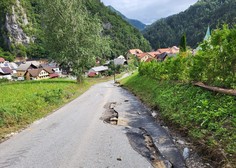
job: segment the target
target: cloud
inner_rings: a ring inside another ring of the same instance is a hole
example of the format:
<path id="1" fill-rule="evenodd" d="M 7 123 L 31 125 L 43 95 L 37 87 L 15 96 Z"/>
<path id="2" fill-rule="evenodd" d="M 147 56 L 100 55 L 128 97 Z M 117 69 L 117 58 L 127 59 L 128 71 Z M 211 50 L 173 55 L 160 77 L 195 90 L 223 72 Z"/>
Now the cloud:
<path id="1" fill-rule="evenodd" d="M 191 5 L 197 2 L 197 0 L 100 0 L 106 5 L 110 5 L 112 6 L 123 14 L 129 18 L 136 19 L 137 19 L 147 24 L 153 23 L 155 21 L 161 18 L 163 18 L 180 12 L 185 10 Z"/>

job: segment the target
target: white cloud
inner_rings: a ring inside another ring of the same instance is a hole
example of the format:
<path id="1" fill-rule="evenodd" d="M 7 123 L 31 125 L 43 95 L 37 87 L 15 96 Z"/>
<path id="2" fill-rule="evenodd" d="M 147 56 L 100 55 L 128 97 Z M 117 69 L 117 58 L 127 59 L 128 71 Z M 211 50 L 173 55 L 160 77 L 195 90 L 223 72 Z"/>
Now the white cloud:
<path id="1" fill-rule="evenodd" d="M 190 5 L 194 4 L 198 0 L 100 0 L 106 5 L 110 5 L 112 6 L 123 14 L 129 18 L 136 19 L 137 19 L 147 24 L 153 23 L 153 21 L 178 13 L 187 9 Z"/>

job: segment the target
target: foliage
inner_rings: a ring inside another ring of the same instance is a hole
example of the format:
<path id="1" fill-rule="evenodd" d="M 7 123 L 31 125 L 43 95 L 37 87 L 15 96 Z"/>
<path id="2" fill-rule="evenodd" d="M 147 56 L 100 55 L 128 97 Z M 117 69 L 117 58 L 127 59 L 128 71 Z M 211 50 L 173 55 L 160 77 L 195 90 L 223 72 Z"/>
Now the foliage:
<path id="1" fill-rule="evenodd" d="M 143 76 L 136 74 L 123 80 L 122 79 L 122 84 L 140 98 L 147 104 L 154 108 L 157 108 L 161 114 L 161 118 L 171 125 L 175 125 L 174 127 L 182 132 L 185 131 L 193 141 L 198 145 L 198 149 L 201 149 L 206 153 L 212 156 L 212 152 L 217 155 L 220 161 L 219 156 L 223 156 L 222 160 L 226 161 L 225 156 L 234 166 L 236 155 L 236 112 L 236 104 L 235 97 L 226 95 L 213 93 L 197 87 L 195 87 L 190 84 L 181 84 L 176 82 L 166 81 L 158 81 L 149 76 Z"/>
<path id="2" fill-rule="evenodd" d="M 186 56 L 184 52 L 174 58 L 170 58 L 163 62 L 158 62 L 144 63 L 140 65 L 139 71 L 141 75 L 145 75 L 153 78 L 159 80 L 176 80 L 189 82 L 194 81 L 200 81 L 212 85 L 229 88 L 236 88 L 236 39 L 235 41 L 236 33 L 236 27 L 229 29 L 227 25 L 224 25 L 222 29 L 218 29 L 212 32 L 211 40 L 206 41 L 200 46 L 201 50 L 194 56 L 190 54 Z"/>
<path id="3" fill-rule="evenodd" d="M 180 52 L 186 52 L 187 50 L 186 38 L 186 34 L 185 34 L 181 37 L 180 44 Z"/>
<path id="4" fill-rule="evenodd" d="M 110 37 L 111 41 L 110 48 L 111 46 L 111 53 L 107 56 L 111 59 L 113 59 L 120 55 L 122 55 L 126 53 L 129 49 L 135 48 L 139 48 L 143 51 L 150 51 L 151 49 L 150 44 L 137 29 L 133 27 L 125 21 L 123 20 L 121 16 L 117 15 L 117 14 L 106 7 L 99 1 L 101 0 L 83 0 L 84 3 L 87 9 L 93 14 L 97 14 L 101 21 L 102 21 L 103 27 L 103 35 L 108 36 Z"/>
<path id="5" fill-rule="evenodd" d="M 101 58 L 99 59 L 104 59 L 104 57 L 110 59 L 126 53 L 128 49 L 133 48 L 140 48 L 145 51 L 150 51 L 150 45 L 148 41 L 143 37 L 141 33 L 130 25 L 119 16 L 106 7 L 98 0 L 81 0 L 77 2 L 81 4 L 80 5 L 86 12 L 90 19 L 95 17 L 97 21 L 101 22 L 104 29 L 102 33 L 105 38 L 109 38 L 111 43 L 110 47 L 112 50 L 112 52 L 104 52 L 100 55 L 100 51 L 97 51 L 96 56 Z M 4 27 L 5 23 L 5 17 L 7 12 L 11 13 L 11 7 L 17 2 L 14 0 L 4 0 L 0 2 L 0 40 L 0 47 L 4 48 L 4 50 L 9 51 L 11 50 L 12 54 L 26 55 L 30 58 L 45 58 L 50 54 L 43 44 L 45 41 L 42 30 L 42 26 L 43 24 L 41 19 L 44 15 L 42 14 L 44 9 L 42 1 L 34 0 L 21 0 L 20 3 L 24 9 L 30 24 L 26 26 L 20 25 L 26 34 L 34 39 L 34 43 L 25 46 L 25 48 L 20 48 L 16 46 L 12 45 L 10 50 L 9 46 L 5 43 L 4 36 L 9 37 L 9 35 Z M 90 50 L 94 50 L 93 45 L 90 45 Z M 108 46 L 105 45 L 103 48 Z"/>
<path id="6" fill-rule="evenodd" d="M 109 43 L 108 39 L 101 36 L 102 27 L 96 15 L 90 15 L 88 11 L 81 5 L 81 0 L 66 1 L 60 0 L 53 0 L 49 2 L 45 0 L 43 1 L 44 5 L 44 16 L 43 20 L 45 33 L 45 46 L 48 50 L 53 60 L 59 63 L 72 70 L 72 75 L 76 76 L 78 81 L 82 81 L 82 76 L 87 68 L 91 66 L 95 63 L 96 56 L 105 54 L 109 49 Z"/>
<path id="7" fill-rule="evenodd" d="M 227 23 L 231 26 L 236 23 L 236 0 L 200 0 L 194 5 L 190 6 L 190 8 L 185 11 L 175 15 L 167 17 L 168 18 L 158 20 L 150 26 L 147 27 L 143 32 L 145 38 L 148 39 L 154 49 L 160 42 L 160 47 L 167 47 L 175 45 L 177 46 L 182 35 L 185 31 L 188 38 L 187 44 L 194 48 L 197 47 L 198 43 L 202 41 L 206 31 L 209 24 L 212 29 L 214 29 L 219 25 L 223 23 Z"/>
<path id="8" fill-rule="evenodd" d="M 4 51 L 1 47 L 0 49 L 0 57 L 4 58 L 5 60 L 10 62 L 14 60 L 14 56 L 8 51 Z"/>

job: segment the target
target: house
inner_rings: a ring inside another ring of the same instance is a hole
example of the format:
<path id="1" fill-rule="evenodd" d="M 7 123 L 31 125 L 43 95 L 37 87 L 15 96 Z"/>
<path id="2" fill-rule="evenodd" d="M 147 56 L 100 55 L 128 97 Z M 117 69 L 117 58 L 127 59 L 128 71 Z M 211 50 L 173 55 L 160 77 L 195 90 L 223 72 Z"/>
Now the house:
<path id="1" fill-rule="evenodd" d="M 175 56 L 179 53 L 180 49 L 178 47 L 174 46 L 170 48 L 161 48 L 157 50 L 158 55 L 157 53 L 156 58 L 156 59 L 160 61 L 164 61 L 167 57 L 171 57 Z"/>
<path id="2" fill-rule="evenodd" d="M 168 55 L 165 51 L 164 53 L 157 55 L 156 59 L 159 61 L 164 61 Z"/>
<path id="3" fill-rule="evenodd" d="M 104 74 L 104 72 L 108 71 L 108 67 L 106 66 L 97 66 L 99 67 L 94 67 L 89 70 L 88 75 L 90 77 L 92 77 L 96 75 L 103 74 Z"/>
<path id="4" fill-rule="evenodd" d="M 148 52 L 148 54 L 152 56 L 153 58 L 157 58 L 155 57 L 160 53 L 157 51 L 151 51 L 153 52 Z"/>
<path id="5" fill-rule="evenodd" d="M 141 54 L 137 54 L 137 58 L 141 61 L 139 62 L 149 62 L 155 59 L 151 54 L 147 53 L 139 53 Z"/>
<path id="6" fill-rule="evenodd" d="M 20 64 L 16 71 L 17 71 L 17 76 L 18 80 L 24 80 L 25 75 L 28 70 L 33 69 L 38 69 L 38 67 L 30 63 L 23 63 L 21 64 Z"/>
<path id="7" fill-rule="evenodd" d="M 25 75 L 26 80 L 35 80 L 46 79 L 58 77 L 58 75 L 53 73 L 55 72 L 51 69 L 53 68 L 48 67 L 42 68 L 41 66 L 40 68 L 34 69 L 28 69 Z"/>
<path id="8" fill-rule="evenodd" d="M 122 56 L 120 56 L 115 59 L 114 60 L 114 64 L 117 65 L 125 65 L 126 64 L 127 65 L 128 64 L 127 61 L 124 56 L 120 55 Z"/>
<path id="9" fill-rule="evenodd" d="M 158 54 L 167 53 L 168 55 L 171 54 L 178 54 L 180 49 L 178 47 L 174 46 L 170 48 L 161 48 L 157 50 Z"/>
<path id="10" fill-rule="evenodd" d="M 135 55 L 143 53 L 144 52 L 139 49 L 130 49 L 127 54 Z"/>
<path id="11" fill-rule="evenodd" d="M 12 75 L 13 71 L 8 67 L 0 67 L 0 79 L 4 79 L 3 78 L 10 80 L 12 79 Z"/>

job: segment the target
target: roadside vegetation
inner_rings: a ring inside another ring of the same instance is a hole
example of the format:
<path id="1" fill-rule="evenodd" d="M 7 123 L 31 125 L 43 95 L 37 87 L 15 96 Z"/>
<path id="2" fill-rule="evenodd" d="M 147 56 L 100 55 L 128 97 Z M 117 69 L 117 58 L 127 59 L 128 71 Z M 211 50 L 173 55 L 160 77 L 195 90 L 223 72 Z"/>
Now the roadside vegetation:
<path id="1" fill-rule="evenodd" d="M 0 139 L 4 138 L 6 134 L 16 131 L 26 126 L 36 120 L 42 118 L 61 106 L 77 97 L 86 91 L 91 86 L 97 83 L 107 81 L 112 79 L 112 77 L 102 78 L 88 79 L 84 82 L 79 85 L 76 81 L 70 80 L 61 79 L 49 80 L 34 81 L 16 82 L 10 82 L 2 80 L 0 84 Z"/>
<path id="2" fill-rule="evenodd" d="M 199 152 L 203 153 L 215 161 L 219 165 L 231 162 L 234 166 L 236 163 L 236 120 L 236 104 L 235 97 L 211 92 L 189 84 L 185 84 L 172 81 L 164 81 L 166 80 L 159 81 L 146 76 L 142 76 L 137 73 L 123 80 L 122 81 L 123 86 L 131 91 L 139 97 L 143 101 L 151 107 L 159 111 L 162 119 L 176 130 L 180 131 L 184 135 L 188 135 L 198 147 Z"/>

